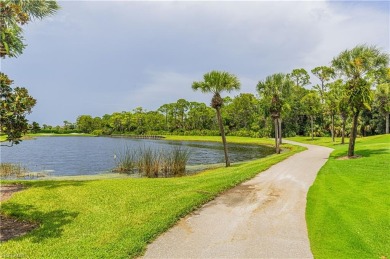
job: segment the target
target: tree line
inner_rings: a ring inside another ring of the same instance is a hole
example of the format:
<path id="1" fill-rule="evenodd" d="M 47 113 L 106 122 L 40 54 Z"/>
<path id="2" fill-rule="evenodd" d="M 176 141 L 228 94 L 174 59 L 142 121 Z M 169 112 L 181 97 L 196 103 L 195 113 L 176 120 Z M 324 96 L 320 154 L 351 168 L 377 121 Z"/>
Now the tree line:
<path id="1" fill-rule="evenodd" d="M 348 157 L 354 156 L 355 141 L 358 134 L 365 136 L 374 134 L 389 133 L 390 93 L 390 79 L 389 56 L 374 46 L 359 45 L 352 49 L 344 51 L 332 59 L 331 66 L 314 67 L 310 72 L 321 82 L 308 89 L 310 75 L 304 68 L 296 69 L 287 74 L 279 73 L 268 76 L 256 84 L 257 96 L 250 93 L 243 93 L 233 98 L 220 96 L 222 92 L 229 92 L 240 89 L 241 83 L 235 75 L 221 71 L 214 71 L 204 74 L 203 80 L 193 82 L 191 89 L 213 94 L 209 108 L 205 103 L 193 102 L 181 99 L 174 103 L 164 104 L 155 111 L 147 111 L 140 106 L 131 111 L 117 112 L 94 118 L 89 115 L 79 115 L 73 129 L 81 132 L 99 135 L 124 134 L 180 134 L 203 135 L 221 135 L 225 151 L 226 166 L 230 166 L 225 135 L 260 137 L 274 136 L 276 153 L 280 152 L 279 146 L 282 142 L 282 138 L 299 135 L 324 136 L 330 135 L 335 142 L 335 136 L 341 136 L 343 144 L 345 136 L 349 136 Z"/>
<path id="2" fill-rule="evenodd" d="M 289 74 L 278 74 L 267 78 L 256 86 L 258 95 L 250 93 L 241 93 L 232 98 L 228 96 L 222 98 L 221 116 L 226 134 L 238 136 L 257 137 L 273 137 L 275 132 L 274 118 L 279 117 L 278 126 L 281 132 L 280 136 L 289 137 L 298 135 L 317 136 L 329 136 L 336 137 L 349 136 L 352 124 L 350 97 L 347 92 L 347 86 L 343 80 L 337 77 L 335 70 L 330 67 L 321 66 L 311 70 L 312 74 L 320 79 L 320 84 L 314 85 L 308 89 L 311 77 L 305 69 L 295 69 Z M 64 121 L 64 125 L 52 126 L 44 124 L 40 126 L 35 122 L 29 126 L 33 132 L 60 133 L 79 132 L 100 135 L 123 134 L 147 135 L 158 134 L 193 135 L 220 135 L 219 127 L 215 109 L 204 103 L 180 99 L 175 102 L 161 105 L 157 110 L 149 111 L 139 106 L 130 111 L 115 112 L 98 117 L 94 117 L 90 115 L 79 115 L 75 122 Z M 387 77 L 387 83 L 376 84 L 374 89 L 370 89 L 369 93 L 370 99 L 363 108 L 361 115 L 358 120 L 358 135 L 365 136 L 388 133 L 389 127 L 388 123 L 390 108 L 389 82 Z M 285 80 L 280 89 L 269 89 L 273 82 L 281 81 Z M 275 107 L 276 98 L 280 101 L 280 109 Z M 274 101 L 268 99 L 275 92 Z"/>

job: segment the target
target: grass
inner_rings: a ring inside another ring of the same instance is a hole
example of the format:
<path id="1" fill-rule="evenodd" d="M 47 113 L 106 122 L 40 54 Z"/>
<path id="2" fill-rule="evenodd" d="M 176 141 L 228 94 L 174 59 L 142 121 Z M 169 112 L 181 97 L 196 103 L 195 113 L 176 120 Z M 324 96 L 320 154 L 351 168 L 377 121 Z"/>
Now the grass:
<path id="1" fill-rule="evenodd" d="M 306 215 L 312 252 L 315 258 L 390 258 L 390 144 L 390 134 L 357 139 L 356 152 L 362 158 L 346 160 L 336 159 L 347 154 L 348 145 L 333 144 L 330 138 L 319 138 L 311 141 L 306 138 L 290 138 L 292 140 L 329 146 L 335 149 L 329 160 L 320 171 L 308 194 Z"/>
<path id="2" fill-rule="evenodd" d="M 8 176 L 25 177 L 28 172 L 28 170 L 21 165 L 8 163 L 1 163 L 0 161 L 0 177 L 10 177 Z"/>
<path id="3" fill-rule="evenodd" d="M 160 234 L 169 228 L 182 217 L 213 198 L 220 193 L 252 177 L 276 163 L 304 149 L 290 146 L 292 151 L 247 162 L 239 163 L 227 168 L 217 168 L 192 176 L 176 178 L 130 179 L 132 178 L 83 181 L 35 181 L 23 182 L 31 188 L 16 194 L 9 200 L 2 204 L 2 213 L 26 220 L 39 222 L 40 227 L 26 235 L 1 244 L 2 255 L 32 258 L 122 258 L 135 257 L 142 254 L 148 244 Z M 255 139 L 235 138 L 229 140 L 244 143 L 263 143 L 263 140 Z M 200 137 L 202 141 L 219 138 Z M 187 140 L 195 138 L 179 138 Z"/>

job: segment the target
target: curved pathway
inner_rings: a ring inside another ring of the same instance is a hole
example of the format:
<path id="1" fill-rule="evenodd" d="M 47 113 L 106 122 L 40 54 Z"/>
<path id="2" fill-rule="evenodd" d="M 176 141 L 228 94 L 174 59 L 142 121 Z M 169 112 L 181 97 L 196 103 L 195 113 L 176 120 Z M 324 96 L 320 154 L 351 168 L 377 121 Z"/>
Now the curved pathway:
<path id="1" fill-rule="evenodd" d="M 275 165 L 248 181 L 224 193 L 198 210 L 179 221 L 177 225 L 162 235 L 149 245 L 145 254 L 144 258 L 303 258 L 312 258 L 305 219 L 306 196 L 309 188 L 314 181 L 319 170 L 327 160 L 332 149 L 318 146 L 302 144 L 285 140 L 288 143 L 304 146 L 309 150 L 298 153 Z"/>

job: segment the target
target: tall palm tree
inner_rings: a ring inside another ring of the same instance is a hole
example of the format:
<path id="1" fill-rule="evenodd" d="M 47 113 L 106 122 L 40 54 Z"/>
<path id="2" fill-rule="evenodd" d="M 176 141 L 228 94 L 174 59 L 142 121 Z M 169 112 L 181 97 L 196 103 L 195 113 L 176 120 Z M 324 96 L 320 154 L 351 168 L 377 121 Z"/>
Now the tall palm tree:
<path id="1" fill-rule="evenodd" d="M 280 153 L 280 149 L 279 144 L 278 137 L 282 135 L 279 120 L 280 122 L 282 109 L 286 104 L 286 100 L 294 83 L 287 74 L 279 73 L 266 77 L 266 81 L 260 81 L 257 85 L 257 90 L 262 97 L 268 99 L 270 103 L 269 109 L 271 117 L 274 121 L 275 127 L 275 141 L 276 153 Z"/>
<path id="2" fill-rule="evenodd" d="M 203 75 L 203 81 L 193 82 L 192 87 L 193 90 L 199 90 L 204 93 L 214 93 L 211 102 L 211 107 L 215 109 L 216 111 L 219 126 L 223 144 L 224 148 L 224 153 L 225 157 L 226 167 L 230 167 L 230 163 L 228 155 L 226 140 L 221 114 L 221 108 L 223 104 L 223 100 L 220 94 L 224 91 L 229 92 L 240 89 L 240 82 L 238 78 L 234 75 L 227 72 L 219 71 L 212 71 Z"/>
<path id="3" fill-rule="evenodd" d="M 389 63 L 389 56 L 387 53 L 383 53 L 377 48 L 373 46 L 359 45 L 350 50 L 345 50 L 332 60 L 332 65 L 341 75 L 345 77 L 347 85 L 347 91 L 349 98 L 349 106 L 353 115 L 353 121 L 349 144 L 348 157 L 354 157 L 355 142 L 357 134 L 358 118 L 361 111 L 364 107 L 369 108 L 372 97 L 372 93 L 370 89 L 373 82 L 373 78 L 379 74 L 386 73 L 386 68 Z"/>

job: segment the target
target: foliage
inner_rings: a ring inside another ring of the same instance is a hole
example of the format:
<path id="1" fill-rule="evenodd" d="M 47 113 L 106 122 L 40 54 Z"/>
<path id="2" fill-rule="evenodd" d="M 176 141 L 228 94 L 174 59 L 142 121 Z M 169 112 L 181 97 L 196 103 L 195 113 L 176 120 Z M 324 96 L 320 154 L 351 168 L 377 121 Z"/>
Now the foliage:
<path id="1" fill-rule="evenodd" d="M 365 108 L 370 108 L 370 104 L 372 99 L 372 95 L 370 88 L 375 79 L 379 76 L 387 73 L 387 67 L 389 63 L 389 56 L 387 53 L 383 53 L 377 48 L 364 45 L 359 45 L 350 50 L 345 50 L 332 60 L 332 66 L 346 78 L 346 95 L 349 96 L 348 101 L 349 107 L 353 114 L 353 123 L 351 132 L 348 152 L 348 156 L 352 157 L 354 154 L 356 135 L 357 137 L 358 118 L 362 109 Z"/>
<path id="2" fill-rule="evenodd" d="M 307 85 L 310 84 L 310 77 L 306 70 L 302 68 L 298 69 L 293 69 L 290 75 L 291 79 L 294 81 L 295 85 L 295 86 L 302 87 Z"/>
<path id="3" fill-rule="evenodd" d="M 35 18 L 42 19 L 47 16 L 54 14 L 59 7 L 55 1 L 33 0 L 2 0 L 0 3 L 0 30 L 1 34 L 0 47 L 0 57 L 16 57 L 21 55 L 26 45 L 23 42 L 24 38 L 23 38 L 21 26 L 26 24 Z"/>
<path id="4" fill-rule="evenodd" d="M 301 102 L 304 114 L 308 115 L 310 117 L 311 121 L 311 131 L 312 139 L 314 136 L 314 117 L 316 117 L 320 112 L 321 108 L 320 103 L 320 99 L 316 91 L 310 91 L 302 98 Z"/>
<path id="5" fill-rule="evenodd" d="M 59 7 L 55 1 L 33 0 L 1 0 L 0 5 L 0 58 L 15 57 L 21 55 L 25 47 L 21 26 L 26 24 L 35 18 L 41 19 L 54 13 Z M 0 73 L 0 78 L 1 90 L 0 95 L 1 101 L 0 105 L 1 109 L 0 114 L 0 132 L 7 134 L 7 141 L 11 142 L 10 146 L 17 144 L 21 141 L 22 134 L 26 133 L 28 125 L 27 123 L 26 114 L 30 113 L 32 108 L 37 101 L 29 95 L 26 88 L 17 87 L 14 89 L 11 88 L 12 81 L 4 73 Z"/>
<path id="6" fill-rule="evenodd" d="M 268 104 L 268 108 L 270 117 L 275 121 L 275 139 L 276 153 L 280 153 L 279 143 L 280 145 L 278 138 L 282 135 L 281 130 L 280 122 L 279 121 L 281 117 L 282 111 L 289 110 L 289 106 L 286 101 L 291 91 L 293 83 L 289 75 L 280 73 L 267 76 L 265 81 L 259 81 L 257 85 L 257 90 L 260 96 L 265 99 Z"/>
<path id="7" fill-rule="evenodd" d="M 388 216 L 390 205 L 389 199 L 390 191 L 388 187 L 390 183 L 389 162 L 390 151 L 389 147 L 390 135 L 377 136 L 357 139 L 358 145 L 355 152 L 363 157 L 356 159 L 339 160 L 339 157 L 345 155 L 347 147 L 343 145 L 334 144 L 330 138 L 308 141 L 304 139 L 292 139 L 304 142 L 329 146 L 335 149 L 327 163 L 321 169 L 313 185 L 308 192 L 306 215 L 311 249 L 315 258 L 388 258 L 390 254 L 390 238 L 388 234 L 390 230 L 390 220 Z"/>
<path id="8" fill-rule="evenodd" d="M 35 104 L 36 100 L 30 96 L 26 88 L 16 87 L 13 89 L 11 86 L 13 81 L 8 78 L 8 76 L 0 72 L 0 101 L 1 99 L 0 108 L 0 131 L 7 135 L 6 140 L 11 143 L 9 145 L 18 144 L 21 140 L 22 134 L 27 132 L 28 126 L 26 115 L 30 113 L 32 108 Z"/>
<path id="9" fill-rule="evenodd" d="M 30 188 L 13 196 L 10 200 L 2 204 L 2 212 L 21 219 L 39 222 L 41 227 L 24 236 L 1 244 L 2 254 L 21 254 L 26 257 L 32 258 L 133 258 L 141 255 L 147 244 L 172 226 L 182 217 L 215 197 L 220 193 L 244 181 L 253 177 L 263 170 L 303 149 L 292 146 L 292 151 L 252 161 L 234 165 L 228 168 L 220 168 L 211 170 L 192 176 L 176 178 L 152 179 L 114 179 L 87 181 L 36 181 L 24 182 Z M 245 143 L 260 143 L 264 140 L 235 138 Z M 218 142 L 217 138 L 202 137 L 202 140 L 211 139 Z"/>
<path id="10" fill-rule="evenodd" d="M 192 87 L 193 90 L 199 90 L 204 93 L 213 93 L 213 95 L 210 106 L 216 110 L 217 118 L 220 131 L 224 148 L 224 151 L 226 167 L 230 166 L 230 163 L 228 155 L 227 146 L 224 127 L 221 115 L 221 109 L 223 104 L 223 100 L 220 94 L 225 91 L 229 92 L 240 89 L 240 82 L 236 76 L 227 72 L 216 71 L 212 71 L 203 75 L 203 79 L 205 80 L 201 81 L 193 82 Z"/>
<path id="11" fill-rule="evenodd" d="M 325 95 L 328 89 L 328 87 L 327 82 L 334 78 L 336 75 L 334 69 L 331 67 L 324 66 L 320 66 L 313 69 L 310 71 L 321 81 L 321 85 L 320 86 L 318 85 L 314 86 L 314 90 L 315 89 L 319 92 L 321 99 L 322 103 L 323 103 L 325 99 Z"/>
<path id="12" fill-rule="evenodd" d="M 389 129 L 390 125 L 389 127 L 390 103 L 390 68 L 388 68 L 389 73 L 388 71 L 384 80 L 380 82 L 376 89 L 375 93 L 374 102 L 374 107 L 378 109 L 379 113 L 384 117 L 386 122 L 385 129 L 385 133 L 388 134 L 390 130 Z"/>

